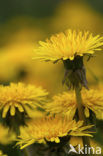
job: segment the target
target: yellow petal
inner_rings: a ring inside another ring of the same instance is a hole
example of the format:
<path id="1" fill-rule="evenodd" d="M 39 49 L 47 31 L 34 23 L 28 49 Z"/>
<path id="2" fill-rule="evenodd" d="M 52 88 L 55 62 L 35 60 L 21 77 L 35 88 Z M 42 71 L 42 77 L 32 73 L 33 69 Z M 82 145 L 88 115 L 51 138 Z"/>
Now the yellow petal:
<path id="1" fill-rule="evenodd" d="M 74 58 L 74 56 L 70 57 L 70 60 L 73 60 Z"/>
<path id="2" fill-rule="evenodd" d="M 25 112 L 24 111 L 23 107 L 19 104 L 17 106 L 19 111 L 21 112 Z"/>
<path id="3" fill-rule="evenodd" d="M 88 119 L 90 115 L 89 111 L 90 110 L 86 107 L 84 111 L 85 111 L 85 115 Z"/>
<path id="4" fill-rule="evenodd" d="M 55 137 L 55 142 L 58 143 L 60 143 L 60 139 L 57 137 L 56 139 Z"/>
<path id="5" fill-rule="evenodd" d="M 24 109 L 25 109 L 27 114 L 30 114 L 31 112 L 30 108 L 26 105 L 25 104 Z"/>
<path id="6" fill-rule="evenodd" d="M 2 117 L 3 118 L 7 117 L 6 116 L 10 106 L 8 105 L 6 105 L 3 110 Z"/>
<path id="7" fill-rule="evenodd" d="M 13 116 L 15 115 L 15 108 L 13 104 L 10 109 L 10 113 L 12 117 Z"/>
<path id="8" fill-rule="evenodd" d="M 53 142 L 55 141 L 55 138 L 51 138 L 50 141 Z"/>

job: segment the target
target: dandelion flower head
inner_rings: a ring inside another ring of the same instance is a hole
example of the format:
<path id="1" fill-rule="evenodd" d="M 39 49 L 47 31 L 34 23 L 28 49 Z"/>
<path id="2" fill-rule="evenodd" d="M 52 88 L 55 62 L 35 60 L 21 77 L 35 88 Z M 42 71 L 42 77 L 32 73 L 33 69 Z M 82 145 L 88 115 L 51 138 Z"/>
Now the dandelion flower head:
<path id="1" fill-rule="evenodd" d="M 57 143 L 60 143 L 60 138 L 68 135 L 77 136 L 91 136 L 90 132 L 87 130 L 92 127 L 91 126 L 91 125 L 83 127 L 83 121 L 80 121 L 76 123 L 76 121 L 72 120 L 67 119 L 69 118 L 63 118 L 58 116 L 52 117 L 48 116 L 43 118 L 31 121 L 28 123 L 26 128 L 21 130 L 21 133 L 19 137 L 18 142 L 17 144 L 20 145 L 21 149 L 32 144 L 36 142 L 40 143 L 44 143 L 46 141 L 44 140 Z"/>
<path id="2" fill-rule="evenodd" d="M 17 109 L 21 113 L 26 111 L 26 113 L 28 113 L 30 109 L 36 108 L 36 106 L 42 104 L 46 99 L 46 97 L 48 94 L 45 90 L 40 87 L 37 87 L 33 85 L 26 85 L 22 83 L 14 84 L 16 83 L 11 83 L 10 86 L 2 86 L 1 84 L 0 89 L 0 108 L 2 111 L 2 116 L 4 119 L 9 111 L 10 111 L 10 115 L 13 116 L 15 116 L 16 112 Z"/>
<path id="3" fill-rule="evenodd" d="M 52 101 L 45 104 L 44 107 L 47 113 L 48 112 L 51 114 L 61 114 L 66 115 L 72 118 L 73 118 L 74 115 L 77 107 L 75 100 L 75 94 L 71 93 L 73 92 L 67 93 L 69 92 L 64 92 L 64 93 L 57 95 L 54 96 Z"/>
<path id="4" fill-rule="evenodd" d="M 39 46 L 38 48 L 34 50 L 35 54 L 34 59 L 40 59 L 46 61 L 55 61 L 53 62 L 60 60 L 66 60 L 68 59 L 73 60 L 77 55 L 79 56 L 83 56 L 85 54 L 93 54 L 95 50 L 96 51 L 101 50 L 101 48 L 100 48 L 103 44 L 103 37 L 100 37 L 100 35 L 94 36 L 90 33 L 88 31 L 84 32 L 78 31 L 80 32 L 75 31 L 75 30 L 73 31 L 69 29 L 70 30 L 65 31 L 65 33 L 62 32 L 58 34 L 51 36 L 50 40 L 47 39 L 45 42 L 41 41 L 39 42 Z"/>
<path id="5" fill-rule="evenodd" d="M 57 95 L 59 96 L 54 96 L 52 102 L 46 104 L 45 107 L 46 111 L 50 113 L 51 114 L 61 114 L 61 113 L 65 115 L 67 115 L 71 114 L 72 118 L 73 117 L 75 113 L 77 108 L 77 104 L 76 99 L 74 92 L 65 92 L 62 94 Z M 102 91 L 98 89 L 97 89 L 93 90 L 95 89 L 85 90 L 83 88 L 82 93 L 82 99 L 83 103 L 82 103 L 85 109 L 84 110 L 85 116 L 88 118 L 90 115 L 90 110 L 95 113 L 96 117 L 99 119 L 103 119 L 103 91 Z"/>

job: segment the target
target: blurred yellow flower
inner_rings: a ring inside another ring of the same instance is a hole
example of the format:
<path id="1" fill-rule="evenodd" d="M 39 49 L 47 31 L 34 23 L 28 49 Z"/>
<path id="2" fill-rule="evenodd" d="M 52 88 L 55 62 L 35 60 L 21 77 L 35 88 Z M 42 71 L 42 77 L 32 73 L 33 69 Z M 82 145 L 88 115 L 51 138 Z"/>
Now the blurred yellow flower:
<path id="1" fill-rule="evenodd" d="M 80 32 L 82 31 L 76 32 L 75 30 L 73 31 L 69 29 L 68 30 L 64 32 L 66 33 L 61 33 L 51 36 L 50 40 L 47 39 L 46 42 L 42 42 L 42 41 L 39 42 L 40 46 L 36 49 L 34 50 L 35 54 L 34 59 L 39 59 L 47 61 L 57 61 L 63 59 L 61 60 L 66 60 L 68 59 L 73 60 L 75 56 L 80 55 L 78 56 L 83 56 L 85 54 L 93 54 L 95 50 L 96 51 L 101 50 L 99 47 L 103 45 L 103 37 L 100 37 L 100 35 L 94 36 L 90 33 L 88 31 L 86 32 Z"/>
<path id="2" fill-rule="evenodd" d="M 59 116 L 52 117 L 48 116 L 40 119 L 30 121 L 27 125 L 27 127 L 21 129 L 21 133 L 19 137 L 17 145 L 21 145 L 20 146 L 21 149 L 34 143 L 35 142 L 44 143 L 46 141 L 54 142 L 56 143 L 60 143 L 60 137 L 69 136 L 67 135 L 74 136 L 92 136 L 88 130 L 88 129 L 92 127 L 91 125 L 83 127 L 83 121 L 80 121 L 76 123 L 76 121 L 69 119 L 65 117 L 66 118 L 63 118 Z"/>
<path id="3" fill-rule="evenodd" d="M 66 115 L 72 118 L 73 118 L 77 107 L 75 100 L 75 94 L 71 93 L 73 92 L 67 93 L 69 92 L 65 92 L 63 93 L 53 97 L 53 101 L 50 102 L 45 104 L 44 107 L 47 113 L 48 112 L 51 114 L 61 114 Z"/>
<path id="4" fill-rule="evenodd" d="M 103 90 L 99 89 L 92 89 L 88 91 L 84 90 L 83 90 L 82 94 L 83 92 L 83 104 L 85 107 L 85 113 L 86 117 L 89 117 L 90 113 L 89 110 L 91 110 L 95 113 L 97 118 L 99 119 L 103 119 Z"/>
<path id="5" fill-rule="evenodd" d="M 62 94 L 57 95 L 59 96 L 54 96 L 53 99 L 53 101 L 49 103 L 45 103 L 47 104 L 44 106 L 47 112 L 50 112 L 52 114 L 60 114 L 62 113 L 63 115 L 67 115 L 71 114 L 71 117 L 73 117 L 76 111 L 77 107 L 76 99 L 75 96 L 74 92 L 65 92 Z M 82 90 L 82 94 L 83 104 L 85 108 L 85 113 L 86 117 L 89 117 L 90 115 L 90 110 L 91 110 L 95 113 L 97 118 L 102 119 L 103 119 L 103 91 L 98 89 L 97 90 L 91 89 L 88 91 L 86 90 Z"/>
<path id="6" fill-rule="evenodd" d="M 42 30 L 38 27 L 36 27 L 34 23 L 35 23 L 33 18 L 23 17 L 19 16 L 21 17 L 15 17 L 7 22 L 5 25 L 4 29 L 0 29 L 0 33 L 2 33 L 3 33 L 3 37 L 4 38 L 1 42 L 3 41 L 5 43 L 4 46 L 0 46 L 0 82 L 6 83 L 4 82 L 9 82 L 16 79 L 17 81 L 21 80 L 20 81 L 28 80 L 28 77 L 31 77 L 33 83 L 34 81 L 34 75 L 32 78 L 31 74 L 35 74 L 35 68 L 31 68 L 36 65 L 34 61 L 32 61 L 33 53 L 32 51 L 35 46 L 37 41 L 44 38 L 45 37 L 45 33 L 43 29 Z M 9 28 L 11 29 L 14 25 L 18 26 L 17 30 L 12 33 L 11 32 L 9 29 Z M 28 23 L 29 25 L 28 27 L 23 23 Z M 21 26 L 20 22 L 24 24 Z M 9 32 L 4 34 L 4 33 L 6 31 Z M 23 71 L 24 75 L 21 75 Z M 29 83 L 31 82 L 29 81 L 28 81 Z M 30 24 L 31 23 L 33 24 Z"/>
<path id="7" fill-rule="evenodd" d="M 2 154 L 4 153 L 0 150 L 0 156 L 8 156 L 6 154 Z"/>
<path id="8" fill-rule="evenodd" d="M 103 29 L 103 19 L 101 15 L 96 10 L 83 0 L 73 1 L 72 0 L 70 1 L 66 0 L 68 1 L 62 1 L 62 3 L 59 3 L 59 4 L 56 10 L 55 9 L 55 14 L 52 18 L 50 23 L 50 27 L 51 27 L 54 32 L 55 30 L 55 32 L 59 30 L 59 31 L 64 30 L 69 27 L 70 28 L 84 30 L 84 29 L 89 30 L 95 33 L 101 33 Z"/>
<path id="9" fill-rule="evenodd" d="M 10 86 L 0 86 L 0 108 L 2 111 L 2 117 L 5 118 L 10 109 L 10 114 L 11 116 L 15 116 L 17 110 L 17 108 L 19 112 L 26 112 L 28 115 L 29 110 L 35 108 L 41 104 L 46 100 L 46 97 L 48 94 L 45 90 L 40 87 L 37 87 L 33 85 L 26 85 L 22 83 L 14 84 L 16 83 L 11 83 Z"/>
<path id="10" fill-rule="evenodd" d="M 10 130 L 6 127 L 4 127 L 1 123 L 0 126 L 0 144 L 8 144 L 15 140 L 15 136 L 16 137 L 14 133 L 12 131 L 8 131 Z"/>
<path id="11" fill-rule="evenodd" d="M 12 82 L 13 81 L 17 82 L 20 81 L 20 82 L 33 84 L 38 86 L 42 86 L 47 89 L 54 94 L 54 92 L 57 92 L 60 87 L 59 85 L 58 87 L 58 83 L 61 84 L 61 80 L 57 82 L 59 76 L 61 72 L 61 64 L 55 64 L 57 65 L 52 64 L 49 62 L 41 62 L 38 60 L 34 61 L 32 60 L 33 54 L 32 50 L 34 46 L 34 43 L 30 44 L 31 43 L 25 43 L 19 42 L 21 43 L 13 43 L 3 47 L 4 48 L 0 49 L 0 82 L 4 84 L 8 84 L 8 82 Z M 56 72 L 55 77 L 52 77 L 52 74 Z M 56 89 L 54 88 L 55 84 L 57 85 Z M 14 39 L 12 42 L 17 39 L 12 38 Z M 17 40 L 21 41 L 20 38 Z"/>

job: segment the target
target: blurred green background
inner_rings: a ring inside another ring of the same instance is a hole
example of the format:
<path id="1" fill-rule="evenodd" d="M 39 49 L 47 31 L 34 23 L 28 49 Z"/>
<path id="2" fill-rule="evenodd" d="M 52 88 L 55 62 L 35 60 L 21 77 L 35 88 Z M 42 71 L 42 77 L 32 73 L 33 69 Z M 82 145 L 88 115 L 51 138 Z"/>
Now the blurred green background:
<path id="1" fill-rule="evenodd" d="M 19 81 L 32 84 L 36 84 L 37 86 L 41 85 L 49 91 L 51 95 L 53 95 L 59 92 L 61 92 L 66 89 L 61 83 L 64 74 L 64 70 L 62 65 L 60 62 L 55 65 L 49 62 L 48 63 L 36 61 L 32 60 L 33 54 L 33 49 L 36 47 L 39 40 L 44 40 L 52 35 L 52 34 L 57 33 L 69 28 L 79 30 L 88 30 L 94 34 L 94 35 L 99 34 L 103 35 L 103 0 L 21 0 L 5 0 L 0 2 L 0 84 L 8 85 L 11 82 L 19 82 Z M 90 86 L 101 84 L 103 80 L 103 54 L 99 52 L 95 54 L 95 55 L 87 64 L 86 60 L 85 62 L 87 69 L 87 74 L 89 85 Z M 14 155 L 10 150 L 9 156 Z"/>

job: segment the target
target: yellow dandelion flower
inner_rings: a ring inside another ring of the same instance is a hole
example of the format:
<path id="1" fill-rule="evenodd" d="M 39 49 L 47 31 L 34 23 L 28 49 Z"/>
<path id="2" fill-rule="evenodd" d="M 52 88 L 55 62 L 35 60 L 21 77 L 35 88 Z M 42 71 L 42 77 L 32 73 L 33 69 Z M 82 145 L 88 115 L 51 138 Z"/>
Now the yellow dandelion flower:
<path id="1" fill-rule="evenodd" d="M 72 93 L 74 92 L 67 93 L 69 92 L 65 92 L 62 94 L 60 94 L 56 96 L 54 96 L 52 101 L 48 103 L 46 103 L 43 107 L 45 108 L 46 112 L 49 112 L 51 114 L 61 114 L 66 115 L 72 118 L 73 118 L 77 107 L 75 100 L 75 94 Z"/>
<path id="2" fill-rule="evenodd" d="M 75 30 L 73 31 L 69 29 L 70 30 L 65 31 L 65 33 L 61 33 L 51 36 L 50 40 L 47 39 L 46 42 L 39 41 L 40 46 L 36 49 L 34 50 L 35 52 L 35 59 L 39 59 L 47 61 L 51 61 L 66 60 L 68 59 L 73 60 L 75 56 L 83 56 L 85 54 L 92 54 L 95 52 L 93 51 L 98 51 L 102 49 L 98 48 L 103 45 L 103 37 L 100 37 L 100 35 L 94 36 L 90 33 L 88 31 L 83 33 L 84 32 L 76 32 Z"/>
<path id="3" fill-rule="evenodd" d="M 40 119 L 30 121 L 25 128 L 21 130 L 21 135 L 19 136 L 18 143 L 16 144 L 20 145 L 21 149 L 32 144 L 36 142 L 43 143 L 46 141 L 44 140 L 51 142 L 60 143 L 61 140 L 60 139 L 61 137 L 70 136 L 91 136 L 90 131 L 87 130 L 92 127 L 91 125 L 83 127 L 83 121 L 80 121 L 76 123 L 76 121 L 69 119 L 65 117 L 66 118 L 63 118 L 59 116 L 52 117 L 48 116 Z"/>
<path id="4" fill-rule="evenodd" d="M 0 144 L 8 144 L 15 140 L 16 137 L 14 133 L 9 131 L 10 130 L 6 127 L 4 127 L 1 123 L 0 126 Z"/>
<path id="5" fill-rule="evenodd" d="M 0 86 L 0 108 L 2 111 L 2 116 L 4 119 L 9 111 L 10 111 L 10 115 L 13 116 L 15 116 L 17 110 L 22 113 L 22 112 L 26 112 L 28 114 L 30 110 L 30 109 L 37 108 L 35 107 L 43 103 L 46 99 L 47 94 L 48 94 L 45 90 L 40 87 L 37 87 L 33 85 L 26 85 L 22 83 L 14 84 L 16 83 L 11 83 L 10 86 Z"/>
<path id="6" fill-rule="evenodd" d="M 48 103 L 44 106 L 47 112 L 50 112 L 52 114 L 61 114 L 61 113 L 65 115 L 70 115 L 71 113 L 71 117 L 73 117 L 75 113 L 77 108 L 77 104 L 74 92 L 64 92 L 64 93 L 57 96 L 55 96 L 53 97 L 53 101 L 49 103 Z M 90 110 L 94 112 L 95 113 L 97 118 L 99 119 L 103 119 L 103 91 L 102 91 L 98 89 L 96 90 L 92 89 L 88 90 L 89 91 L 83 89 L 82 92 L 82 99 L 84 107 L 85 107 L 84 112 L 86 117 L 88 118 L 90 115 Z"/>
<path id="7" fill-rule="evenodd" d="M 97 89 L 94 89 L 96 90 L 92 89 L 88 91 L 83 90 L 82 95 L 83 93 L 83 104 L 85 107 L 85 113 L 86 117 L 89 117 L 90 113 L 89 110 L 91 110 L 95 113 L 97 118 L 99 119 L 103 119 L 103 90 L 99 89 L 101 90 Z"/>
<path id="8" fill-rule="evenodd" d="M 0 156 L 8 156 L 6 154 L 2 154 L 4 153 L 0 150 Z"/>

